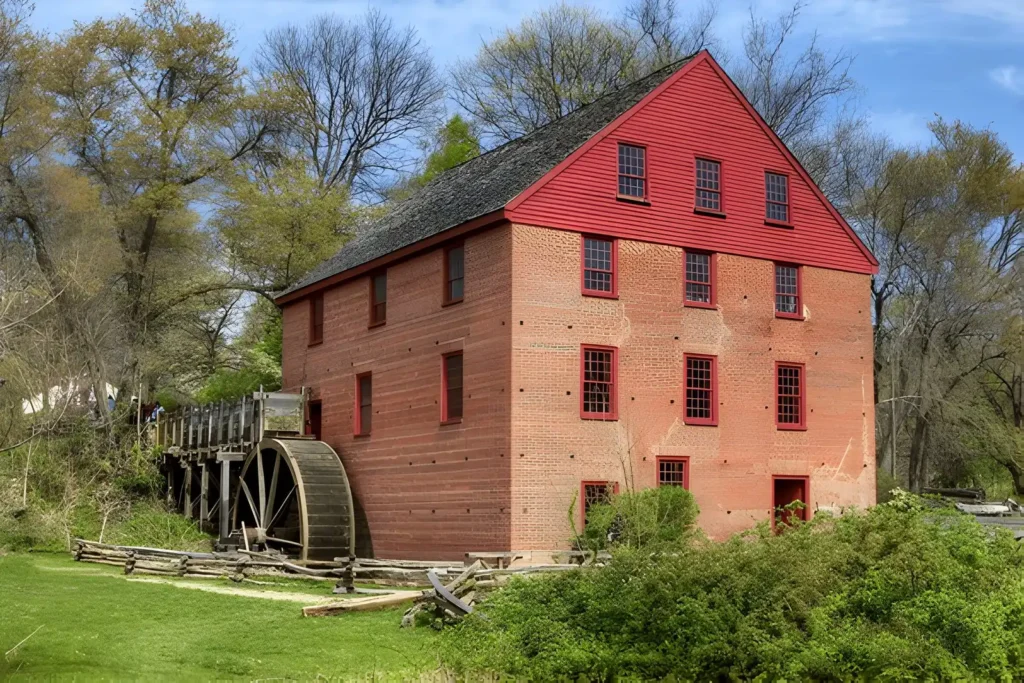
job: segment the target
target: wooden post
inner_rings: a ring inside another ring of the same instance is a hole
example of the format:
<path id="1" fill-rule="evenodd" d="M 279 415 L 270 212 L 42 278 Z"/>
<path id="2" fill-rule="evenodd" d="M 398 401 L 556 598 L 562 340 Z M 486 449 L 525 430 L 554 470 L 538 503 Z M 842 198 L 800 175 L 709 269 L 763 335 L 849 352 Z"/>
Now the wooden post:
<path id="1" fill-rule="evenodd" d="M 219 521 L 219 531 L 221 540 L 226 540 L 230 532 L 229 505 L 230 483 L 230 460 L 224 459 L 220 462 L 221 467 L 220 480 L 220 498 Z"/>
<path id="2" fill-rule="evenodd" d="M 174 489 L 173 485 L 174 479 L 173 475 L 174 471 L 171 467 L 175 466 L 165 458 L 165 465 L 167 472 L 166 478 L 167 480 L 167 488 L 166 499 L 168 507 L 173 509 L 175 503 L 174 496 Z"/>
<path id="3" fill-rule="evenodd" d="M 200 517 L 200 523 L 201 527 L 205 527 L 209 520 L 209 502 L 208 498 L 209 490 L 209 473 L 206 460 L 200 464 L 201 470 L 200 476 L 201 480 Z"/>
<path id="4" fill-rule="evenodd" d="M 231 511 L 230 507 L 231 477 L 230 467 L 232 462 L 238 462 L 244 459 L 244 455 L 239 453 L 222 453 L 217 453 L 217 460 L 220 464 L 220 484 L 219 491 L 220 495 L 219 512 L 219 528 L 220 542 L 225 544 L 230 533 L 230 519 Z"/>
<path id="5" fill-rule="evenodd" d="M 186 518 L 192 518 L 192 463 L 188 462 L 185 467 L 184 496 L 184 514 Z"/>

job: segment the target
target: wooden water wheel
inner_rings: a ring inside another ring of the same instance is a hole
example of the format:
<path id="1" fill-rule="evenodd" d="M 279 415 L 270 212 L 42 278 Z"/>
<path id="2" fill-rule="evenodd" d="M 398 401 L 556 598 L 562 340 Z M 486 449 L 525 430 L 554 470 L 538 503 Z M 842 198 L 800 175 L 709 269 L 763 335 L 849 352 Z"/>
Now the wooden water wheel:
<path id="1" fill-rule="evenodd" d="M 233 508 L 233 528 L 241 532 L 243 527 L 251 547 L 279 551 L 302 560 L 330 560 L 336 557 L 351 555 L 354 550 L 354 522 L 352 497 L 344 467 L 334 450 L 325 443 L 308 439 L 269 438 L 262 441 L 244 461 L 239 477 Z"/>

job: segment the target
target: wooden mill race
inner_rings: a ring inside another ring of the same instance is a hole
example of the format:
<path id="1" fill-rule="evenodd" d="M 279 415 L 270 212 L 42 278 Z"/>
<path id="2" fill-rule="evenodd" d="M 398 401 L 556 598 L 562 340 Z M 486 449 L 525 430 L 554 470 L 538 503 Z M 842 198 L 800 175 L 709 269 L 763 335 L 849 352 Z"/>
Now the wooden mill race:
<path id="1" fill-rule="evenodd" d="M 218 550 L 269 550 L 301 560 L 330 560 L 354 555 L 354 523 L 352 495 L 344 467 L 335 451 L 327 444 L 304 434 L 305 393 L 259 392 L 235 401 L 186 408 L 157 416 L 155 443 L 162 449 L 169 504 L 186 516 L 198 520 L 200 526 L 218 535 Z"/>

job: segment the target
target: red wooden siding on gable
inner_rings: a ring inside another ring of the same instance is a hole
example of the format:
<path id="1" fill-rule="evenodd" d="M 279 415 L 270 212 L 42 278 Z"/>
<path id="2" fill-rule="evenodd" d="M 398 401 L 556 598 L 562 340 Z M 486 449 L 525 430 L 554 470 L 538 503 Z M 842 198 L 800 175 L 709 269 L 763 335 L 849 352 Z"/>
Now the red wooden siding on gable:
<path id="1" fill-rule="evenodd" d="M 720 76 L 709 59 L 699 58 L 676 80 L 601 133 L 595 141 L 509 204 L 505 214 L 513 222 L 734 254 L 860 273 L 874 273 L 876 267 L 817 193 Z M 647 205 L 616 201 L 618 177 L 618 144 L 623 141 L 646 146 Z M 720 160 L 723 173 L 728 173 L 728 198 L 723 203 L 725 217 L 696 214 L 694 158 Z M 789 228 L 766 224 L 765 171 L 789 174 Z"/>

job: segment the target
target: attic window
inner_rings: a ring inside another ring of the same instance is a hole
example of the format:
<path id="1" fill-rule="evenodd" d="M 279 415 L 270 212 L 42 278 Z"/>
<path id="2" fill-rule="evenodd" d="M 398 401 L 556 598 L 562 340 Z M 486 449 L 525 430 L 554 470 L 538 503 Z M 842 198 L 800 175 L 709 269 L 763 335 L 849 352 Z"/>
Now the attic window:
<path id="1" fill-rule="evenodd" d="M 623 198 L 645 200 L 647 195 L 646 178 L 646 147 L 624 143 L 618 143 L 618 195 Z"/>
<path id="2" fill-rule="evenodd" d="M 766 220 L 774 222 L 789 224 L 790 220 L 788 185 L 788 177 L 782 173 L 765 172 Z"/>
<path id="3" fill-rule="evenodd" d="M 718 213 L 722 212 L 721 183 L 721 162 L 698 158 L 696 162 L 696 195 L 695 210 Z"/>

